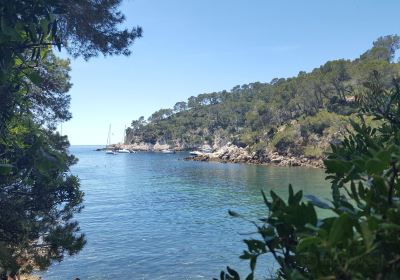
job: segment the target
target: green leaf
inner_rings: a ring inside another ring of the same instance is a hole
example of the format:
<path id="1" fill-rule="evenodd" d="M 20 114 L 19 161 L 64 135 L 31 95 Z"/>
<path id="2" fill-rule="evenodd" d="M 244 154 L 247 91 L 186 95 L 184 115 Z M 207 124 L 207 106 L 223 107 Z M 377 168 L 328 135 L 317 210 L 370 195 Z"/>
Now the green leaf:
<path id="1" fill-rule="evenodd" d="M 358 193 L 361 199 L 365 199 L 366 194 L 365 189 L 362 183 L 363 182 L 359 182 L 358 187 Z"/>
<path id="2" fill-rule="evenodd" d="M 320 200 L 320 199 L 313 195 L 306 195 L 305 198 L 309 200 L 312 204 L 320 208 L 325 209 L 331 209 L 331 206 L 330 206 L 326 203 Z"/>
<path id="3" fill-rule="evenodd" d="M 266 196 L 264 191 L 262 189 L 261 191 L 263 198 L 264 202 L 269 209 L 271 206 L 271 204 L 268 200 Z"/>
<path id="4" fill-rule="evenodd" d="M 350 187 L 351 191 L 352 198 L 357 202 L 360 203 L 360 202 L 357 191 L 355 185 L 354 181 L 351 181 Z"/>
<path id="5" fill-rule="evenodd" d="M 230 278 L 228 279 L 236 280 L 240 280 L 240 276 L 239 275 L 236 271 L 232 269 L 228 266 L 227 265 L 227 269 L 228 273 L 234 278 Z"/>
<path id="6" fill-rule="evenodd" d="M 50 30 L 49 31 L 50 22 L 47 20 L 44 19 L 40 21 L 40 26 L 41 30 L 43 33 L 43 35 L 45 35 L 49 34 Z"/>
<path id="7" fill-rule="evenodd" d="M 273 201 L 271 205 L 272 205 L 272 209 L 269 209 L 273 211 L 279 209 L 284 209 L 286 206 L 285 202 L 273 191 L 271 191 L 270 194 Z"/>
<path id="8" fill-rule="evenodd" d="M 289 184 L 289 194 L 288 203 L 289 205 L 293 205 L 294 203 L 294 193 L 293 188 L 291 184 Z"/>
<path id="9" fill-rule="evenodd" d="M 379 151 L 376 155 L 376 157 L 380 160 L 384 162 L 389 162 L 390 160 L 390 152 L 387 150 L 381 150 L 383 151 Z"/>
<path id="10" fill-rule="evenodd" d="M 299 204 L 302 199 L 303 195 L 303 190 L 302 192 L 301 190 L 297 192 L 294 196 L 293 201 L 294 199 L 294 204 Z"/>
<path id="11" fill-rule="evenodd" d="M 0 164 L 0 175 L 4 176 L 9 175 L 12 171 L 13 165 L 9 164 Z"/>
<path id="12" fill-rule="evenodd" d="M 339 242 L 344 240 L 352 235 L 352 222 L 350 218 L 347 213 L 344 213 L 335 219 L 329 233 L 329 242 L 333 245 L 337 244 Z"/>
<path id="13" fill-rule="evenodd" d="M 372 247 L 375 236 L 369 227 L 369 225 L 367 221 L 365 221 L 360 223 L 360 227 L 362 236 L 363 236 L 363 240 L 367 250 L 370 250 Z"/>
<path id="14" fill-rule="evenodd" d="M 246 280 L 253 280 L 254 278 L 254 274 L 252 271 L 246 278 Z"/>
<path id="15" fill-rule="evenodd" d="M 31 82 L 35 84 L 36 85 L 40 84 L 43 80 L 41 76 L 35 71 L 32 71 L 27 75 Z"/>
<path id="16" fill-rule="evenodd" d="M 383 170 L 387 168 L 387 164 L 384 164 L 386 163 L 377 159 L 371 159 L 367 161 L 365 166 L 368 173 L 371 174 L 378 174 L 382 172 Z"/>
<path id="17" fill-rule="evenodd" d="M 242 259 L 250 259 L 252 256 L 249 252 L 244 250 L 243 253 L 239 258 Z"/>
<path id="18" fill-rule="evenodd" d="M 243 240 L 247 245 L 250 253 L 265 253 L 266 251 L 265 247 L 266 247 L 265 243 L 263 241 L 252 239 L 248 240 Z"/>
<path id="19" fill-rule="evenodd" d="M 325 160 L 325 164 L 327 172 L 328 173 L 335 173 L 341 175 L 345 174 L 346 173 L 351 170 L 352 163 L 334 159 L 329 159 L 331 160 Z"/>
<path id="20" fill-rule="evenodd" d="M 257 258 L 258 257 L 254 256 L 250 259 L 250 268 L 253 273 L 254 271 L 256 266 Z"/>
<path id="21" fill-rule="evenodd" d="M 380 224 L 380 227 L 383 229 L 389 230 L 400 231 L 400 225 L 392 223 L 384 223 Z"/>
<path id="22" fill-rule="evenodd" d="M 306 237 L 300 240 L 299 243 L 296 248 L 296 251 L 301 252 L 306 250 L 311 246 L 316 246 L 319 244 L 320 240 L 319 238 L 314 236 L 309 236 L 311 237 Z"/>

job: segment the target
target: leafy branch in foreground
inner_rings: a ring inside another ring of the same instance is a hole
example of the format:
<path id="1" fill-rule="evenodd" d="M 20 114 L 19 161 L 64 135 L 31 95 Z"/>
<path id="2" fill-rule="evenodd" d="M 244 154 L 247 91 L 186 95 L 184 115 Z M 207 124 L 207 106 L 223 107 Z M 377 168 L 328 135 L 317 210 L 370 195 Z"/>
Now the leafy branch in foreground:
<path id="1" fill-rule="evenodd" d="M 380 77 L 376 72 L 371 75 L 368 91 L 361 97 L 362 107 L 359 122 L 352 122 L 352 129 L 340 144 L 332 145 L 332 152 L 328 154 L 325 164 L 327 179 L 331 181 L 332 197 L 328 203 L 313 196 L 306 196 L 304 202 L 302 191 L 294 192 L 290 185 L 288 198 L 286 202 L 271 190 L 269 198 L 263 193 L 264 201 L 268 211 L 268 217 L 261 219 L 262 225 L 256 224 L 259 239 L 244 240 L 247 247 L 240 259 L 249 260 L 251 272 L 247 275 L 246 280 L 254 279 L 258 257 L 267 254 L 272 255 L 279 267 L 276 273 L 277 279 L 398 279 L 400 275 L 400 97 L 399 80 L 394 80 L 392 89 L 383 90 L 379 83 Z M 220 280 L 238 280 L 241 276 L 230 267 L 227 272 L 221 272 Z M 321 208 L 332 213 L 325 218 L 318 218 L 316 208 Z M 377 127 L 372 127 L 363 120 L 365 115 L 373 116 Z M 232 216 L 240 216 L 231 211 Z"/>
<path id="2" fill-rule="evenodd" d="M 83 193 L 79 187 L 79 179 L 71 173 L 69 168 L 78 160 L 68 152 L 69 144 L 67 137 L 59 134 L 56 130 L 56 125 L 72 118 L 69 111 L 70 97 L 68 93 L 70 86 L 69 61 L 57 58 L 53 52 L 55 46 L 60 51 L 62 47 L 75 57 L 81 56 L 86 59 L 100 54 L 107 55 L 130 54 L 130 45 L 141 36 L 141 28 L 126 29 L 121 27 L 125 16 L 117 9 L 122 0 L 0 0 L 0 249 L 0 275 L 6 274 L 14 278 L 17 273 L 30 272 L 34 268 L 46 269 L 53 261 L 60 261 L 67 255 L 75 254 L 81 250 L 86 241 L 74 216 L 82 209 Z"/>

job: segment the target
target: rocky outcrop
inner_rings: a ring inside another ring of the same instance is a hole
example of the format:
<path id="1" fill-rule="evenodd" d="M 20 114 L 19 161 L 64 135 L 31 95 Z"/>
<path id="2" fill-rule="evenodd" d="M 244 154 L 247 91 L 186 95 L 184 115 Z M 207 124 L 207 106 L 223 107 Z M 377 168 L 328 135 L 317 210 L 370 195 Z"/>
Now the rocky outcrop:
<path id="1" fill-rule="evenodd" d="M 187 148 L 180 145 L 172 145 L 158 142 L 154 144 L 142 142 L 138 143 L 130 144 L 122 144 L 120 143 L 107 146 L 107 148 L 103 148 L 97 149 L 99 151 L 109 149 L 115 150 L 122 149 L 126 149 L 132 151 L 158 151 L 167 150 L 182 151 L 187 150 Z"/>
<path id="2" fill-rule="evenodd" d="M 142 142 L 131 144 L 123 144 L 121 143 L 109 145 L 107 148 L 103 148 L 97 149 L 99 151 L 109 149 L 117 150 L 120 149 L 125 149 L 133 151 L 157 151 L 168 150 L 181 151 L 198 150 L 196 149 L 203 150 L 212 150 L 216 148 L 207 144 L 199 145 L 190 145 L 183 143 L 183 144 L 178 142 L 173 144 L 156 142 L 155 144 L 148 143 Z"/>
<path id="3" fill-rule="evenodd" d="M 285 155 L 280 155 L 280 154 L 276 152 L 271 152 L 273 153 L 268 153 L 268 159 L 269 163 L 279 166 L 304 166 L 322 168 L 323 166 L 323 159 L 321 158 L 309 158 L 302 155 L 301 156 Z"/>
<path id="4" fill-rule="evenodd" d="M 226 162 L 238 163 L 261 164 L 267 164 L 279 166 L 301 166 L 316 167 L 318 168 L 323 167 L 323 159 L 319 158 L 308 158 L 304 156 L 284 155 L 280 154 L 276 152 L 270 152 L 266 151 L 263 155 L 261 155 L 254 153 L 249 153 L 247 149 L 236 146 L 230 143 L 218 149 L 214 152 L 210 153 L 204 153 L 197 156 L 186 158 L 187 160 L 204 161 L 214 161 L 228 163 Z"/>
<path id="5" fill-rule="evenodd" d="M 142 143 L 137 143 L 129 145 L 124 145 L 120 144 L 118 148 L 129 149 L 129 150 L 138 151 L 149 151 L 153 149 L 153 145 L 152 145 L 148 143 L 140 142 Z"/>
<path id="6" fill-rule="evenodd" d="M 213 152 L 205 152 L 198 155 L 185 158 L 186 160 L 203 161 L 214 161 L 226 163 L 237 163 L 262 164 L 280 166 L 302 166 L 315 167 L 319 168 L 323 167 L 323 158 L 318 158 L 306 157 L 303 155 L 281 154 L 277 152 L 266 151 L 262 154 L 258 153 L 250 153 L 247 148 L 239 147 L 230 142 L 219 148 L 217 144 L 212 147 L 206 144 L 196 148 L 203 150 L 213 150 Z M 108 147 L 110 149 L 127 149 L 133 151 L 158 151 L 167 150 L 184 151 L 189 149 L 178 145 L 161 144 L 159 143 L 153 144 L 141 142 L 142 143 L 128 144 L 115 144 Z"/>

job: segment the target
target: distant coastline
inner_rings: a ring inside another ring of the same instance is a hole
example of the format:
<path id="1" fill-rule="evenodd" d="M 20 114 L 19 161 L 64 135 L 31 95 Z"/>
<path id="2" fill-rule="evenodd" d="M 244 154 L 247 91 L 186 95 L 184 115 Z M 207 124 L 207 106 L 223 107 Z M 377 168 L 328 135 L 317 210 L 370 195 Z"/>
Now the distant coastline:
<path id="1" fill-rule="evenodd" d="M 277 152 L 272 152 L 266 151 L 262 154 L 249 152 L 246 148 L 239 147 L 231 143 L 228 143 L 221 147 L 217 147 L 213 148 L 208 145 L 188 148 L 187 147 L 173 146 L 166 144 L 160 144 L 140 143 L 138 144 L 114 144 L 96 149 L 96 151 L 103 151 L 107 149 L 111 149 L 116 150 L 121 149 L 125 149 L 137 152 L 137 151 L 148 152 L 160 152 L 164 150 L 171 150 L 179 152 L 187 152 L 195 150 L 210 150 L 210 152 L 199 152 L 198 155 L 185 157 L 183 160 L 209 162 L 234 163 L 241 163 L 259 165 L 271 165 L 285 167 L 298 167 L 296 166 L 319 168 L 323 167 L 323 157 L 308 157 L 304 155 L 284 154 L 280 154 Z"/>

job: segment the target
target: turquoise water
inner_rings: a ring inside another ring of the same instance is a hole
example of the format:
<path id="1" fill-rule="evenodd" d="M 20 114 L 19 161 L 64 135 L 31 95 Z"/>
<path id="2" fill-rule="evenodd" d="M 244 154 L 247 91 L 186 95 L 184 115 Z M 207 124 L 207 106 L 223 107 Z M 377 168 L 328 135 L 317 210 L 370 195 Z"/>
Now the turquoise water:
<path id="1" fill-rule="evenodd" d="M 273 189 L 284 197 L 287 192 L 287 184 L 292 183 L 296 189 L 302 188 L 306 194 L 312 194 L 322 197 L 328 197 L 329 187 L 323 179 L 325 175 L 322 170 L 307 168 L 284 168 L 235 164 L 208 163 L 182 161 L 186 153 L 169 154 L 153 153 L 120 154 L 115 156 L 107 155 L 103 152 L 95 152 L 93 146 L 73 146 L 70 151 L 81 160 L 71 171 L 80 177 L 82 189 L 85 193 L 85 208 L 77 217 L 88 241 L 86 247 L 76 256 L 66 258 L 63 262 L 52 265 L 42 278 L 50 280 L 73 279 L 78 276 L 82 279 L 210 279 L 218 276 L 220 271 L 229 265 L 243 272 L 248 273 L 248 263 L 239 260 L 239 256 L 245 247 L 241 240 L 254 229 L 247 221 L 228 217 L 228 208 L 252 218 L 260 217 L 265 211 L 260 193 L 261 188 L 267 191 Z M 271 269 L 273 262 L 268 258 L 263 260 L 266 264 L 260 267 Z"/>

